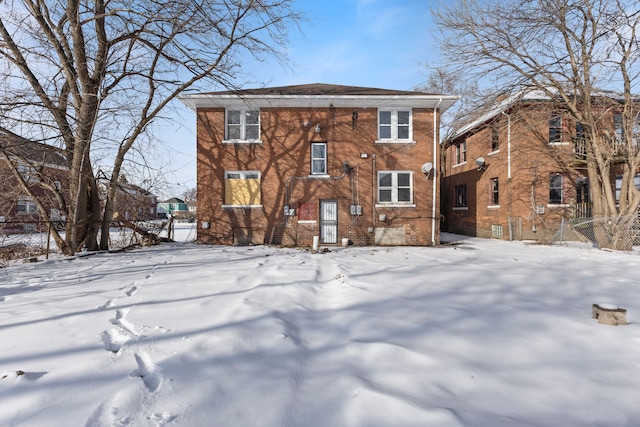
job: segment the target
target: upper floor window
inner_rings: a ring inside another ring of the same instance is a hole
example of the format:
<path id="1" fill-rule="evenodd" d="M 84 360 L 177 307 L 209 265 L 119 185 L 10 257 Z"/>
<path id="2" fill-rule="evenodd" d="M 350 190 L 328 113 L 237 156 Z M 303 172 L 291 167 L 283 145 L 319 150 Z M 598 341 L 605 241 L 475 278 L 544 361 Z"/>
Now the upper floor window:
<path id="1" fill-rule="evenodd" d="M 462 184 L 460 185 L 456 185 L 454 188 L 454 207 L 460 208 L 463 207 L 467 207 L 467 199 L 466 184 Z"/>
<path id="2" fill-rule="evenodd" d="M 455 145 L 455 160 L 456 164 L 466 163 L 467 159 L 467 155 L 466 140 L 464 140 L 464 141 Z"/>
<path id="3" fill-rule="evenodd" d="M 311 175 L 327 175 L 327 143 L 311 143 Z"/>
<path id="4" fill-rule="evenodd" d="M 382 171 L 378 173 L 378 201 L 381 203 L 412 203 L 412 172 L 408 171 Z"/>
<path id="5" fill-rule="evenodd" d="M 622 114 L 614 114 L 614 128 L 616 143 L 620 144 L 624 143 L 625 133 L 624 131 L 623 120 Z"/>
<path id="6" fill-rule="evenodd" d="M 378 140 L 387 142 L 392 141 L 400 141 L 407 142 L 412 139 L 412 113 L 410 109 L 405 110 L 378 110 Z"/>
<path id="7" fill-rule="evenodd" d="M 26 182 L 34 182 L 38 181 L 37 171 L 36 168 L 30 165 L 21 163 L 17 165 L 17 171 Z"/>
<path id="8" fill-rule="evenodd" d="M 627 144 L 625 127 L 624 118 L 622 114 L 614 114 L 614 124 L 615 142 L 618 147 L 622 146 L 623 147 Z M 637 116 L 635 122 L 631 128 L 632 136 L 629 148 L 634 155 L 638 150 L 640 143 L 640 116 Z"/>
<path id="9" fill-rule="evenodd" d="M 499 128 L 495 123 L 492 127 L 491 134 L 491 141 L 490 152 L 494 152 L 499 150 Z"/>
<path id="10" fill-rule="evenodd" d="M 17 202 L 16 208 L 18 213 L 37 213 L 37 207 L 33 199 L 29 196 L 19 196 Z"/>
<path id="11" fill-rule="evenodd" d="M 549 121 L 549 144 L 562 143 L 562 118 L 560 114 L 553 113 L 555 114 L 551 114 Z"/>
<path id="12" fill-rule="evenodd" d="M 261 205 L 260 178 L 260 171 L 225 171 L 225 205 L 246 206 Z"/>
<path id="13" fill-rule="evenodd" d="M 238 110 L 226 110 L 226 130 L 225 141 L 242 142 L 258 142 L 260 138 L 260 126 L 259 121 L 260 115 L 258 110 L 250 110 L 242 109 Z"/>
<path id="14" fill-rule="evenodd" d="M 549 204 L 562 204 L 565 202 L 564 185 L 564 178 L 562 174 L 558 173 L 552 173 L 550 177 L 549 192 Z"/>
<path id="15" fill-rule="evenodd" d="M 495 177 L 491 179 L 491 201 L 492 205 L 499 205 L 499 181 L 498 177 Z"/>

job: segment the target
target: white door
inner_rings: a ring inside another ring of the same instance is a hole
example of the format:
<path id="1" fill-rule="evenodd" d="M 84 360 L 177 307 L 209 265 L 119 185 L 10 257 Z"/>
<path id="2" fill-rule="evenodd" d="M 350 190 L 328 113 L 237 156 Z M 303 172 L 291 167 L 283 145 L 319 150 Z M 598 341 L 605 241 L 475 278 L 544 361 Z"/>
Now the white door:
<path id="1" fill-rule="evenodd" d="M 326 244 L 335 244 L 339 241 L 337 235 L 338 229 L 338 212 L 337 214 L 338 206 L 336 200 L 320 200 L 320 233 L 321 243 Z"/>

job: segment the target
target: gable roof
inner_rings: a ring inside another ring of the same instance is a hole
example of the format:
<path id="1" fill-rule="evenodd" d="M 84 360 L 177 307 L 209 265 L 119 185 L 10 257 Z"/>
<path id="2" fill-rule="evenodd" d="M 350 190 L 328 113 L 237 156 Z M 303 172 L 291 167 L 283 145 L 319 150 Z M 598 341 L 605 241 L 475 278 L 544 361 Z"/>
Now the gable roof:
<path id="1" fill-rule="evenodd" d="M 196 94 L 183 95 L 179 98 L 189 109 L 224 107 L 229 108 L 238 107 L 293 107 L 350 107 L 373 108 L 382 105 L 390 107 L 411 107 L 438 108 L 442 113 L 460 98 L 458 96 L 450 95 L 431 94 L 423 92 L 337 85 L 331 84 L 314 83 L 310 84 L 237 90 L 231 91 L 207 92 Z"/>
<path id="2" fill-rule="evenodd" d="M 166 204 L 172 203 L 175 204 L 185 204 L 184 200 L 174 197 L 162 202 L 159 203 Z"/>
<path id="3" fill-rule="evenodd" d="M 22 139 L 8 137 L 0 138 L 0 150 L 16 157 L 23 158 L 33 165 L 42 165 L 62 169 L 68 168 L 66 158 L 62 150 L 53 146 L 45 144 Z"/>

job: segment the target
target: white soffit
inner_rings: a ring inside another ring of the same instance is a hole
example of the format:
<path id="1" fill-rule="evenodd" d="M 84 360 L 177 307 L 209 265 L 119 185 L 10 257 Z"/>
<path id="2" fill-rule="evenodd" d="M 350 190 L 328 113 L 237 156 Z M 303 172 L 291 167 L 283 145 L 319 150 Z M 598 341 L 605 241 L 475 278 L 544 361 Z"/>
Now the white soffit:
<path id="1" fill-rule="evenodd" d="M 224 94 L 193 94 L 180 96 L 180 100 L 189 108 L 195 111 L 202 108 L 325 108 L 333 107 L 338 108 L 437 108 L 442 112 L 446 111 L 449 107 L 459 100 L 459 96 L 445 95 L 410 95 L 406 96 L 400 95 L 385 96 L 381 95 L 339 95 L 335 96 L 329 95 L 256 95 L 244 96 Z"/>

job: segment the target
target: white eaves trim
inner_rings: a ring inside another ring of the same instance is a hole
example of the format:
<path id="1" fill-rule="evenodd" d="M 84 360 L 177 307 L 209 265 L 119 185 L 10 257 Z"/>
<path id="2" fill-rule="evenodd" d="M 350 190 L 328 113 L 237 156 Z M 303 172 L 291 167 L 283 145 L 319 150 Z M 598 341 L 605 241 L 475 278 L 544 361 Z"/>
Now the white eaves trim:
<path id="1" fill-rule="evenodd" d="M 243 96 L 228 94 L 190 94 L 180 96 L 179 99 L 189 108 L 194 111 L 201 108 L 308 108 L 400 108 L 404 107 L 417 108 L 438 108 L 440 112 L 444 112 L 461 97 L 450 95 L 392 95 L 388 96 L 382 95 L 247 95 Z"/>

